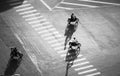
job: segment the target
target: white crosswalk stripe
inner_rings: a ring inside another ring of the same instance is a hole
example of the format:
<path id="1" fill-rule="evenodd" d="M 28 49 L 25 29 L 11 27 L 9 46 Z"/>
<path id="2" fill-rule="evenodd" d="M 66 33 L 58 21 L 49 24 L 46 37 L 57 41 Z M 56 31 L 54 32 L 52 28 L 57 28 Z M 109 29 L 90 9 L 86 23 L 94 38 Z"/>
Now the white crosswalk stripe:
<path id="1" fill-rule="evenodd" d="M 47 29 L 53 27 L 53 25 L 49 25 L 40 27 L 37 27 L 35 24 L 34 27 L 36 26 L 37 28 L 34 29 L 38 30 L 42 30 Z M 42 25 L 42 24 L 41 23 L 41 25 Z"/>
<path id="2" fill-rule="evenodd" d="M 68 50 L 63 50 L 63 47 L 58 47 L 58 49 L 56 49 L 61 51 L 57 51 L 57 53 L 62 54 L 62 53 L 66 53 L 67 51 Z"/>
<path id="3" fill-rule="evenodd" d="M 43 21 L 46 21 L 46 19 L 39 19 L 41 20 L 36 20 L 28 22 L 30 24 L 34 24 L 39 23 Z"/>
<path id="4" fill-rule="evenodd" d="M 47 37 L 53 35 L 52 33 L 48 33 L 41 35 L 43 37 Z"/>
<path id="5" fill-rule="evenodd" d="M 27 11 L 19 13 L 20 15 L 32 13 L 37 12 L 37 10 L 29 10 L 31 11 Z"/>
<path id="6" fill-rule="evenodd" d="M 94 66 L 92 65 L 87 65 L 89 66 L 79 67 L 81 68 L 76 68 L 75 71 L 77 71 L 90 68 Z"/>
<path id="7" fill-rule="evenodd" d="M 65 47 L 59 46 L 61 47 L 56 47 L 53 49 L 57 50 L 60 50 L 64 48 Z M 56 52 L 60 54 L 61 53 L 65 53 L 65 49 L 64 51 L 60 51 Z"/>
<path id="8" fill-rule="evenodd" d="M 95 76 L 101 74 L 100 72 L 95 72 L 97 73 L 94 73 L 86 75 L 84 76 Z"/>
<path id="9" fill-rule="evenodd" d="M 35 7 L 31 6 L 29 7 L 23 8 L 21 9 L 17 9 L 16 12 L 19 12 L 32 9 Z"/>
<path id="10" fill-rule="evenodd" d="M 48 37 L 43 39 L 47 40 L 51 40 L 56 39 L 52 36 Z"/>
<path id="11" fill-rule="evenodd" d="M 20 2 L 14 2 L 9 4 L 11 5 L 9 6 L 16 6 L 22 3 Z"/>
<path id="12" fill-rule="evenodd" d="M 41 26 L 42 25 L 50 25 L 50 22 L 43 22 L 45 23 L 34 24 L 34 27 Z M 35 28 L 35 30 L 39 30 L 39 28 Z M 43 27 L 44 27 L 45 26 L 43 26 Z M 40 30 L 41 30 L 41 29 L 40 28 Z"/>
<path id="13" fill-rule="evenodd" d="M 35 24 L 31 26 L 33 27 L 33 29 L 34 27 L 37 32 L 38 28 L 35 28 L 39 26 L 40 27 L 43 25 L 41 24 Z"/>
<path id="14" fill-rule="evenodd" d="M 60 33 L 58 31 L 55 31 L 51 33 L 58 34 Z"/>
<path id="15" fill-rule="evenodd" d="M 79 58 L 81 59 L 77 59 L 73 62 L 76 62 L 74 63 L 84 61 L 87 59 L 85 58 Z"/>
<path id="16" fill-rule="evenodd" d="M 84 62 L 75 64 L 71 67 L 75 67 L 87 64 L 89 64 L 89 62 L 87 61 Z"/>
<path id="17" fill-rule="evenodd" d="M 47 30 L 51 31 L 56 31 L 56 29 L 54 28 L 52 28 Z"/>
<path id="18" fill-rule="evenodd" d="M 24 18 L 36 16 L 41 14 L 39 13 L 35 13 L 33 14 L 23 15 L 22 17 Z"/>
<path id="19" fill-rule="evenodd" d="M 63 54 L 59 56 L 64 57 L 67 56 L 65 55 L 67 54 Z"/>
<path id="20" fill-rule="evenodd" d="M 63 42 L 64 42 L 64 38 L 63 37 L 56 40 Z"/>
<path id="21" fill-rule="evenodd" d="M 48 41 L 49 44 L 51 44 L 59 41 L 56 39 L 54 40 Z"/>
<path id="22" fill-rule="evenodd" d="M 48 33 L 48 30 L 45 30 L 37 32 L 40 34 L 44 33 Z"/>
<path id="23" fill-rule="evenodd" d="M 25 4 L 15 7 L 16 9 L 19 8 L 30 6 L 32 5 L 30 4 Z"/>
<path id="24" fill-rule="evenodd" d="M 62 45 L 64 43 L 59 42 L 61 43 L 55 43 L 50 46 L 55 47 Z"/>
<path id="25" fill-rule="evenodd" d="M 58 34 L 54 37 L 64 37 L 62 35 Z"/>
<path id="26" fill-rule="evenodd" d="M 44 17 L 42 16 L 36 16 L 38 17 L 33 17 L 25 19 L 26 21 L 30 21 L 40 19 Z"/>
<path id="27" fill-rule="evenodd" d="M 22 3 L 24 4 L 28 2 L 27 0 L 26 0 Z"/>
<path id="28" fill-rule="evenodd" d="M 78 73 L 79 75 L 91 72 L 96 71 L 98 70 L 96 69 L 92 69 L 84 71 Z"/>

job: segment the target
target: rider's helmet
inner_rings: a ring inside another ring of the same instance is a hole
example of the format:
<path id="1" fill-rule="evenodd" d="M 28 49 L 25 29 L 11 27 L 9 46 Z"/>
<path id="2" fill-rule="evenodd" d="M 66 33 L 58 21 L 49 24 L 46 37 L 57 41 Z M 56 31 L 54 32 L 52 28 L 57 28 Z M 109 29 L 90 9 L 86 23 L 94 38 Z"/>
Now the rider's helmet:
<path id="1" fill-rule="evenodd" d="M 79 43 L 78 42 L 76 38 L 74 36 L 73 38 L 69 43 L 70 47 L 75 46 Z"/>
<path id="2" fill-rule="evenodd" d="M 77 43 L 79 42 L 77 40 L 74 36 L 72 42 Z"/>

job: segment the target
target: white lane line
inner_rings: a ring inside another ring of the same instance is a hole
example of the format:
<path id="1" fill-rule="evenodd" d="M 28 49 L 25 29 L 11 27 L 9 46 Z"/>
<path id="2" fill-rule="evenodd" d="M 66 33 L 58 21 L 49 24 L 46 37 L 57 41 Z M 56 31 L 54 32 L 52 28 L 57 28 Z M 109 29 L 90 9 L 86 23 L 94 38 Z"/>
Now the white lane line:
<path id="1" fill-rule="evenodd" d="M 23 42 L 17 34 L 14 34 L 18 40 L 19 40 L 21 44 L 25 44 Z"/>
<path id="2" fill-rule="evenodd" d="M 31 4 L 25 4 L 21 5 L 14 8 L 20 8 L 24 7 L 31 6 Z"/>
<path id="3" fill-rule="evenodd" d="M 46 21 L 46 19 L 41 19 L 39 20 L 30 21 L 27 23 L 31 24 L 35 24 L 39 23 L 43 21 Z"/>
<path id="4" fill-rule="evenodd" d="M 79 75 L 92 72 L 95 71 L 97 71 L 97 69 L 89 69 L 91 70 L 83 71 L 78 73 Z"/>
<path id="5" fill-rule="evenodd" d="M 74 63 L 84 61 L 87 59 L 85 58 L 79 58 L 81 59 L 77 59 L 73 62 L 76 62 Z"/>
<path id="6" fill-rule="evenodd" d="M 52 8 L 51 7 L 47 5 L 48 4 L 43 1 L 43 0 L 39 0 L 51 11 L 52 11 Z"/>
<path id="7" fill-rule="evenodd" d="M 31 11 L 27 11 L 19 13 L 19 15 L 27 14 L 37 12 L 37 10 L 29 10 Z"/>
<path id="8" fill-rule="evenodd" d="M 73 8 L 64 7 L 60 6 L 56 6 L 55 8 L 62 9 L 69 10 L 73 10 Z"/>
<path id="9" fill-rule="evenodd" d="M 45 26 L 34 28 L 37 30 L 46 30 L 44 29 L 52 28 L 54 26 L 52 25 L 48 25 L 46 26 Z M 43 24 L 39 25 L 41 26 Z"/>
<path id="10" fill-rule="evenodd" d="M 24 18 L 36 16 L 41 14 L 39 13 L 33 13 L 35 14 L 31 14 L 22 16 Z"/>
<path id="11" fill-rule="evenodd" d="M 17 8 L 16 12 L 19 12 L 32 9 L 35 7 L 31 6 L 29 7 L 18 9 Z"/>
<path id="12" fill-rule="evenodd" d="M 42 19 L 40 18 L 44 19 L 43 16 L 39 16 L 37 17 L 33 17 L 25 19 L 26 21 L 30 21 L 40 19 Z"/>
<path id="13" fill-rule="evenodd" d="M 61 43 L 57 43 L 51 44 L 52 47 L 56 47 L 59 46 L 59 47 L 64 43 L 59 42 Z"/>
<path id="14" fill-rule="evenodd" d="M 86 75 L 84 76 L 95 76 L 101 74 L 100 72 L 95 72 L 97 73 L 94 73 Z"/>
<path id="15" fill-rule="evenodd" d="M 116 3 L 106 2 L 101 1 L 89 0 L 80 0 L 78 1 L 83 1 L 96 3 L 107 4 L 115 5 L 120 6 L 120 4 Z"/>
<path id="16" fill-rule="evenodd" d="M 79 67 L 81 68 L 76 68 L 75 71 L 84 70 L 85 69 L 92 68 L 94 66 L 92 65 L 87 65 L 89 66 Z"/>
<path id="17" fill-rule="evenodd" d="M 90 63 L 87 61 L 86 62 L 78 63 L 73 65 L 72 67 L 75 67 L 85 65 Z"/>
<path id="18" fill-rule="evenodd" d="M 80 6 L 81 6 L 89 7 L 94 8 L 99 6 L 88 5 L 82 4 L 73 3 L 65 2 L 60 2 L 63 4 L 75 5 Z"/>

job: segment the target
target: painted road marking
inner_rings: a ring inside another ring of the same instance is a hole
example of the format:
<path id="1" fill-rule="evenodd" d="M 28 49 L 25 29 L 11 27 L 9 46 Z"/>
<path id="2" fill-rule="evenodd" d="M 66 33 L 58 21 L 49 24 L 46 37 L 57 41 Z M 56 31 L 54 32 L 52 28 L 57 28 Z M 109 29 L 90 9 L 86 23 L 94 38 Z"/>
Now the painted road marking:
<path id="1" fill-rule="evenodd" d="M 39 0 L 51 11 L 52 11 L 52 8 L 51 7 L 47 5 L 48 4 L 43 1 L 43 0 Z"/>
<path id="2" fill-rule="evenodd" d="M 78 1 L 83 1 L 96 3 L 107 4 L 115 5 L 120 6 L 120 4 L 116 3 L 113 3 L 100 1 L 88 0 L 80 0 Z"/>
<path id="3" fill-rule="evenodd" d="M 36 16 L 38 17 L 33 17 L 25 19 L 26 21 L 30 21 L 39 19 L 43 18 L 44 20 L 43 16 Z"/>
<path id="4" fill-rule="evenodd" d="M 100 72 L 95 72 L 97 73 L 94 73 L 86 75 L 87 76 L 95 76 L 101 74 Z"/>
<path id="5" fill-rule="evenodd" d="M 59 42 L 61 43 L 55 43 L 50 46 L 55 47 L 62 45 L 64 43 Z"/>
<path id="6" fill-rule="evenodd" d="M 56 39 L 52 36 L 48 37 L 43 39 L 47 40 L 51 40 Z"/>
<path id="7" fill-rule="evenodd" d="M 61 47 L 56 47 L 53 49 L 58 50 L 64 49 L 64 46 L 59 46 Z M 65 53 L 65 49 L 63 52 L 63 50 L 61 51 L 56 52 L 60 54 L 61 53 Z"/>
<path id="8" fill-rule="evenodd" d="M 76 68 L 75 71 L 84 70 L 85 69 L 92 68 L 94 66 L 92 65 L 87 65 L 89 66 L 79 67 L 81 68 Z"/>
<path id="9" fill-rule="evenodd" d="M 87 61 L 84 62 L 75 64 L 71 67 L 75 67 L 85 65 L 90 63 Z"/>
<path id="10" fill-rule="evenodd" d="M 77 59 L 73 62 L 77 63 L 78 62 L 85 61 L 87 59 L 85 58 L 79 58 L 81 59 Z"/>
<path id="11" fill-rule="evenodd" d="M 32 9 L 35 7 L 31 6 L 29 7 L 23 8 L 21 9 L 17 9 L 16 12 L 19 12 Z"/>
<path id="12" fill-rule="evenodd" d="M 20 8 L 24 7 L 31 6 L 31 4 L 25 4 L 21 5 L 14 8 Z"/>
<path id="13" fill-rule="evenodd" d="M 79 75 L 91 72 L 96 71 L 98 70 L 96 69 L 92 69 L 84 71 L 78 73 Z"/>
<path id="14" fill-rule="evenodd" d="M 35 13 L 33 14 L 23 15 L 22 17 L 24 18 L 36 16 L 41 14 L 39 13 Z"/>
<path id="15" fill-rule="evenodd" d="M 69 10 L 73 10 L 73 8 L 64 7 L 60 6 L 56 6 L 55 8 L 62 9 Z"/>
<path id="16" fill-rule="evenodd" d="M 53 25 L 46 25 L 48 26 L 44 26 L 35 28 L 35 30 L 44 30 L 49 28 L 53 28 Z M 40 25 L 42 25 L 41 23 Z"/>
<path id="17" fill-rule="evenodd" d="M 94 8 L 99 7 L 97 6 L 90 5 L 80 4 L 74 3 L 64 2 L 60 2 L 63 4 L 68 4 L 73 5 L 82 6 Z"/>
<path id="18" fill-rule="evenodd" d="M 43 21 L 46 21 L 46 19 L 41 19 L 39 20 L 30 21 L 27 23 L 31 24 L 35 24 L 39 23 Z"/>
<path id="19" fill-rule="evenodd" d="M 27 11 L 19 13 L 19 15 L 27 14 L 37 12 L 37 10 L 29 10 L 31 11 Z"/>

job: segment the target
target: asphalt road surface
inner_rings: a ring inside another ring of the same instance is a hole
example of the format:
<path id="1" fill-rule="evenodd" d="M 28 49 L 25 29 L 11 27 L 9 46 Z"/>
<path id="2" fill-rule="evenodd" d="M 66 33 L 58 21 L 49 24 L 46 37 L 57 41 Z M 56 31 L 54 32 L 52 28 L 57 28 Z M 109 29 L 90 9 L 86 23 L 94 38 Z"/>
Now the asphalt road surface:
<path id="1" fill-rule="evenodd" d="M 26 64 L 30 65 L 33 63 L 35 69 L 30 69 L 32 70 L 36 70 L 41 74 L 33 75 L 36 76 L 40 76 L 38 75 L 47 76 L 65 76 L 65 74 L 66 64 L 64 60 L 66 53 L 67 50 L 63 50 L 64 46 L 64 35 L 63 37 L 64 32 L 67 22 L 67 18 L 70 17 L 71 13 L 74 12 L 75 14 L 80 20 L 79 26 L 77 30 L 74 35 L 82 45 L 81 50 L 81 54 L 80 54 L 72 67 L 69 71 L 69 76 L 118 76 L 120 75 L 119 70 L 120 72 L 120 59 L 119 61 L 120 55 L 120 51 L 119 53 L 120 45 L 120 35 L 119 37 L 120 27 L 120 11 L 119 2 L 114 0 L 112 1 L 105 0 L 101 2 L 101 1 L 96 0 L 89 2 L 91 1 L 69 0 L 63 0 L 65 1 L 56 0 L 50 3 L 49 1 L 45 0 L 37 0 L 35 1 L 32 0 L 28 1 L 24 1 L 22 5 L 1 13 L 1 19 L 5 22 L 7 26 L 3 28 L 8 28 L 13 31 L 12 32 L 14 36 L 12 36 L 12 37 L 17 39 L 21 45 L 21 46 L 24 50 L 23 53 L 26 53 L 27 57 L 26 58 L 30 58 L 32 62 L 31 62 Z M 14 44 L 10 45 L 6 44 L 10 41 L 14 41 L 14 39 L 11 40 L 11 39 L 4 38 L 4 33 L 1 33 L 1 46 L 6 43 L 5 47 L 14 46 L 18 46 L 18 44 Z M 28 72 L 21 72 L 26 68 L 23 68 L 25 64 L 25 63 L 21 65 L 22 69 L 16 72 L 20 74 L 23 76 L 30 75 Z M 6 31 L 6 35 L 9 37 L 9 32 L 10 31 Z M 26 62 L 29 60 L 27 59 L 26 59 Z M 7 53 L 6 57 L 9 54 Z M 55 6 L 50 6 L 53 5 Z M 1 28 L 3 27 L 2 25 Z M 30 73 L 33 74 L 35 73 Z"/>

